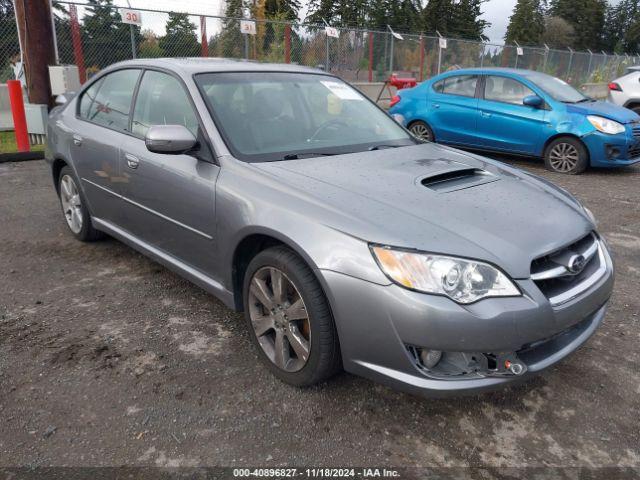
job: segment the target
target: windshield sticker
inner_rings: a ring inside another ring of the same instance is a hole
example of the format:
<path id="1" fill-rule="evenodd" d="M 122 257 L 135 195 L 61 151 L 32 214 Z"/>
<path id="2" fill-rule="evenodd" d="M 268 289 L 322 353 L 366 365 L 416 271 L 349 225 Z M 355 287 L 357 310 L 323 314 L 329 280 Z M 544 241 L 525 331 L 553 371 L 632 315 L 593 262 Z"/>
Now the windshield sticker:
<path id="1" fill-rule="evenodd" d="M 334 95 L 340 99 L 345 100 L 357 100 L 362 101 L 363 99 L 361 95 L 356 91 L 350 87 L 345 84 L 337 82 L 331 81 L 321 81 L 322 84 L 331 91 Z"/>

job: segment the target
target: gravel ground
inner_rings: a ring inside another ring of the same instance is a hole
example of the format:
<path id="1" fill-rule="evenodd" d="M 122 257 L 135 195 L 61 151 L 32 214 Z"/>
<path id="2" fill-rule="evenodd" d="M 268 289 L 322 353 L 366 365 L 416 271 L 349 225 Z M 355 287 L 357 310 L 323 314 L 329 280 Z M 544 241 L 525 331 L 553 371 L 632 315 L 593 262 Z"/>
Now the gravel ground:
<path id="1" fill-rule="evenodd" d="M 617 283 L 604 326 L 578 353 L 524 386 L 476 397 L 432 401 L 403 394 L 344 373 L 323 386 L 300 390 L 277 382 L 257 361 L 240 315 L 232 312 L 208 294 L 115 240 L 80 244 L 67 232 L 44 161 L 0 164 L 0 466 L 100 466 L 117 465 L 200 466 L 353 465 L 498 467 L 503 466 L 640 466 L 640 294 L 640 167 L 617 171 L 592 171 L 577 177 L 548 174 L 539 163 L 518 161 L 518 165 L 548 177 L 577 195 L 599 218 L 601 231 L 610 242 L 617 265 Z"/>

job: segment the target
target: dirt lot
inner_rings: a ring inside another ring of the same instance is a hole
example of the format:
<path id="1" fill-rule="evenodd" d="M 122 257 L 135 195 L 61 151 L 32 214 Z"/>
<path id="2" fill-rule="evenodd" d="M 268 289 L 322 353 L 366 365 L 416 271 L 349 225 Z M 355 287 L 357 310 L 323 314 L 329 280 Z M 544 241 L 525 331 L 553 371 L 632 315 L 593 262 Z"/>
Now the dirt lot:
<path id="1" fill-rule="evenodd" d="M 478 397 L 442 400 L 427 400 L 406 395 L 346 374 L 320 387 L 300 391 L 276 381 L 257 362 L 240 316 L 196 287 L 116 241 L 80 244 L 67 232 L 44 161 L 0 165 L 0 466 L 81 466 L 134 464 L 159 466 L 234 465 L 274 466 L 283 464 L 341 466 L 351 465 L 430 466 L 640 466 L 640 167 L 619 171 L 598 171 L 575 177 L 548 174 L 538 163 L 517 162 L 567 188 L 595 212 L 617 262 L 617 283 L 605 324 L 580 352 L 527 385 Z"/>

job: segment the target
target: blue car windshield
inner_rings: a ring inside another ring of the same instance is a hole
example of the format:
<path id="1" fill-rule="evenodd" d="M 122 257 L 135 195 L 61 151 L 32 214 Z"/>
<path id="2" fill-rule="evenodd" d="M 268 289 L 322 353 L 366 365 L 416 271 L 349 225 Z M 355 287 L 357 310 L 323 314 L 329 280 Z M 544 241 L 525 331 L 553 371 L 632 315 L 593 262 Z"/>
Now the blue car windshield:
<path id="1" fill-rule="evenodd" d="M 325 156 L 410 145 L 417 143 L 400 125 L 355 89 L 335 77 L 317 74 L 270 72 L 227 72 L 198 74 L 195 79 L 214 119 L 227 145 L 236 158 L 247 161 L 272 161 Z"/>
<path id="2" fill-rule="evenodd" d="M 578 103 L 590 100 L 590 98 L 584 95 L 567 83 L 560 79 L 549 75 L 532 72 L 525 75 L 525 76 L 555 100 L 566 103 Z"/>

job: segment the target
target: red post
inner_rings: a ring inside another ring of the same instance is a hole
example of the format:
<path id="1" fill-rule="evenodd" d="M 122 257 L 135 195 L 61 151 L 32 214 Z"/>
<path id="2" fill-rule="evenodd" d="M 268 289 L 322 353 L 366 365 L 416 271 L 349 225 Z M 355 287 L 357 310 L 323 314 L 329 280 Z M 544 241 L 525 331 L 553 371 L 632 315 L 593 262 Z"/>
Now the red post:
<path id="1" fill-rule="evenodd" d="M 373 82 L 373 40 L 374 36 L 373 32 L 368 32 L 368 45 L 369 51 L 368 74 L 368 80 L 369 82 Z"/>
<path id="2" fill-rule="evenodd" d="M 200 17 L 201 37 L 201 57 L 208 57 L 209 55 L 208 42 L 206 28 L 206 19 L 205 15 Z"/>
<path id="3" fill-rule="evenodd" d="M 15 133 L 16 144 L 19 152 L 28 152 L 30 149 L 23 97 L 22 86 L 21 81 L 17 80 L 9 80 L 7 83 L 11 109 L 13 118 Z"/>
<path id="4" fill-rule="evenodd" d="M 72 4 L 70 7 L 71 33 L 75 59 L 78 69 L 80 82 L 83 83 L 86 81 L 86 70 L 84 60 L 80 30 L 76 6 Z"/>
<path id="5" fill-rule="evenodd" d="M 286 23 L 284 31 L 284 49 L 285 63 L 291 63 L 291 25 Z"/>
<path id="6" fill-rule="evenodd" d="M 422 35 L 420 37 L 420 73 L 419 78 L 421 83 L 422 82 L 424 77 L 424 66 L 425 56 L 424 43 L 424 39 Z"/>

